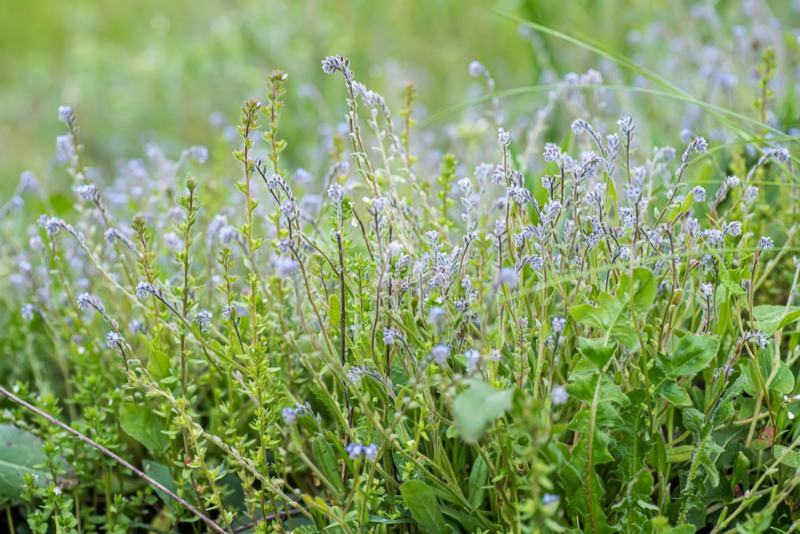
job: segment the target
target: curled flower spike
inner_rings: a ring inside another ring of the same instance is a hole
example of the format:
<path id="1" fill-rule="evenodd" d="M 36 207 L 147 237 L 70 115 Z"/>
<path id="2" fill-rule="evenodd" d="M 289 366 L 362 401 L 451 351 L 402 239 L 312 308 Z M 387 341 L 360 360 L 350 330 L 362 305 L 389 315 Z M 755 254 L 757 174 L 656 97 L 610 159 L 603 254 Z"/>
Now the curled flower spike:
<path id="1" fill-rule="evenodd" d="M 353 74 L 349 67 L 349 59 L 339 56 L 327 56 L 321 63 L 323 72 L 327 74 L 333 74 L 337 72 L 342 72 L 347 81 L 353 81 Z"/>
<path id="2" fill-rule="evenodd" d="M 394 345 L 395 339 L 399 338 L 399 332 L 394 328 L 386 328 L 384 330 L 382 340 L 385 345 Z"/>
<path id="3" fill-rule="evenodd" d="M 207 331 L 213 317 L 213 315 L 210 311 L 206 310 L 201 310 L 197 315 L 195 320 L 202 333 Z"/>
<path id="4" fill-rule="evenodd" d="M 694 195 L 694 200 L 697 202 L 705 202 L 706 198 L 706 191 L 703 187 L 699 186 L 696 186 L 692 191 Z"/>
<path id="5" fill-rule="evenodd" d="M 68 126 L 74 121 L 74 117 L 73 108 L 68 105 L 62 105 L 58 107 L 58 120 Z"/>
<path id="6" fill-rule="evenodd" d="M 565 327 L 567 322 L 565 318 L 555 317 L 552 321 L 552 328 L 555 333 L 562 333 Z"/>
<path id="7" fill-rule="evenodd" d="M 488 75 L 488 69 L 479 61 L 475 60 L 470 63 L 468 69 L 470 76 L 476 78 Z"/>
<path id="8" fill-rule="evenodd" d="M 91 294 L 87 293 L 83 293 L 77 297 L 77 305 L 79 309 L 84 311 L 90 308 L 94 309 L 100 313 L 104 313 L 105 309 L 101 301 L 95 296 Z"/>
<path id="9" fill-rule="evenodd" d="M 155 295 L 156 291 L 154 287 L 150 284 L 146 282 L 142 281 L 137 284 L 136 289 L 136 294 L 138 299 L 142 300 L 146 299 L 150 294 Z"/>
<path id="10" fill-rule="evenodd" d="M 764 236 L 759 239 L 758 244 L 758 249 L 762 251 L 769 251 L 774 247 L 774 243 L 772 239 L 768 237 Z"/>
<path id="11" fill-rule="evenodd" d="M 627 136 L 632 137 L 636 127 L 632 120 L 632 118 L 627 116 L 621 116 L 617 123 L 619 127 L 621 132 Z"/>
<path id="12" fill-rule="evenodd" d="M 119 333 L 111 331 L 107 335 L 106 341 L 108 348 L 113 349 L 120 347 L 124 343 L 124 339 Z"/>
<path id="13" fill-rule="evenodd" d="M 331 200 L 336 207 L 339 208 L 343 202 L 344 196 L 344 189 L 341 185 L 337 184 L 332 184 L 328 190 L 328 195 Z"/>
<path id="14" fill-rule="evenodd" d="M 505 147 L 510 144 L 510 133 L 506 131 L 502 128 L 498 128 L 498 141 L 501 146 Z"/>

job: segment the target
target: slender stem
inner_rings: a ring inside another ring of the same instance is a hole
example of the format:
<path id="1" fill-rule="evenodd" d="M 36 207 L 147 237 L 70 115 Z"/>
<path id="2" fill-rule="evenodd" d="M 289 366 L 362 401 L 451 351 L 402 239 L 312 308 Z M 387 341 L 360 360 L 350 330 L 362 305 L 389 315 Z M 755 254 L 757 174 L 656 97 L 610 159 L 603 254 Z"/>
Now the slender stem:
<path id="1" fill-rule="evenodd" d="M 94 448 L 123 466 L 183 506 L 207 525 L 213 531 L 223 534 L 227 533 L 213 521 L 188 502 L 125 460 L 88 437 L 50 415 L 28 403 L 1 386 L 0 387 L 0 394 L 2 394 L 17 404 L 43 418 L 52 424 L 71 434 L 80 441 Z"/>

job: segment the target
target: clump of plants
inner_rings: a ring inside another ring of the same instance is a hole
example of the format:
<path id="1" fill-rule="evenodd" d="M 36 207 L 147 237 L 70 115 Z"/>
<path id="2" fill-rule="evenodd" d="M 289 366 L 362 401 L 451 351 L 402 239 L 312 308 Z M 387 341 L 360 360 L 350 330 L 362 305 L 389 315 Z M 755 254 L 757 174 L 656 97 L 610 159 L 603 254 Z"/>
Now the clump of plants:
<path id="1" fill-rule="evenodd" d="M 76 200 L 48 196 L 29 173 L 18 190 L 46 209 L 37 224 L 3 237 L 19 291 L 17 308 L 8 321 L 8 357 L 17 363 L 0 385 L 5 419 L 0 429 L 0 489 L 7 528 L 21 532 L 241 531 L 354 532 L 664 532 L 789 530 L 796 520 L 800 459 L 795 375 L 800 346 L 796 241 L 800 214 L 796 169 L 771 126 L 754 136 L 736 128 L 745 143 L 711 146 L 698 132 L 660 132 L 678 147 L 650 145 L 635 117 L 610 115 L 590 102 L 602 81 L 594 70 L 577 82 L 567 78 L 537 115 L 538 127 L 515 133 L 492 98 L 480 116 L 484 129 L 455 134 L 452 153 L 430 154 L 415 134 L 414 87 L 407 87 L 397 114 L 383 96 L 359 83 L 346 58 L 330 56 L 321 65 L 346 96 L 345 128 L 328 130 L 314 172 L 288 166 L 281 134 L 282 110 L 291 81 L 281 70 L 270 73 L 263 101 L 247 100 L 242 107 L 236 147 L 191 147 L 173 161 L 154 144 L 146 148 L 146 159 L 125 162 L 110 181 L 91 168 L 73 109 L 58 110 L 66 132 L 57 139 L 57 156 L 71 181 Z M 562 128 L 548 123 L 563 97 L 574 116 L 565 135 L 545 139 Z M 469 69 L 494 95 L 494 79 L 477 61 Z M 5 229 L 13 228 L 13 209 L 4 210 Z M 762 124 L 769 96 L 763 91 Z"/>

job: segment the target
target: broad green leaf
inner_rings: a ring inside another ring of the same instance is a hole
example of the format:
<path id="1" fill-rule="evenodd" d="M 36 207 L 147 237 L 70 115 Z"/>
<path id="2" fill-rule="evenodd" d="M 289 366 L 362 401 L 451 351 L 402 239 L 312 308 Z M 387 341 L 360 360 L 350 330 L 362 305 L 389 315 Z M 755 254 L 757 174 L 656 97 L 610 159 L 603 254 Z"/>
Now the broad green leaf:
<path id="1" fill-rule="evenodd" d="M 667 361 L 665 367 L 668 373 L 678 376 L 692 375 L 706 368 L 715 357 L 720 345 L 719 339 L 711 336 L 700 336 L 692 334 L 687 334 L 679 341 L 675 351 Z"/>
<path id="2" fill-rule="evenodd" d="M 149 352 L 149 360 L 146 367 L 152 376 L 156 381 L 160 381 L 170 376 L 170 360 L 168 355 L 163 352 L 153 349 Z"/>
<path id="3" fill-rule="evenodd" d="M 795 384 L 794 376 L 790 370 L 783 361 L 779 361 L 777 370 L 771 380 L 765 376 L 765 380 L 768 380 L 768 387 L 773 390 L 778 392 L 778 393 L 787 395 L 793 392 Z"/>
<path id="4" fill-rule="evenodd" d="M 51 477 L 50 472 L 42 467 L 36 467 L 44 464 L 46 457 L 40 450 L 42 443 L 39 438 L 28 432 L 11 425 L 3 424 L 0 428 L 0 495 L 16 499 L 20 497 L 25 474 L 38 475 L 39 485 L 44 486 Z"/>
<path id="5" fill-rule="evenodd" d="M 698 435 L 702 434 L 705 430 L 706 425 L 705 418 L 703 413 L 693 408 L 689 408 L 682 411 L 682 416 L 684 425 L 691 433 Z"/>
<path id="6" fill-rule="evenodd" d="M 730 272 L 726 267 L 723 260 L 718 257 L 719 277 L 720 282 L 732 295 L 744 295 L 746 292 L 741 283 L 733 279 Z"/>
<path id="7" fill-rule="evenodd" d="M 775 458 L 779 460 L 782 464 L 795 469 L 800 468 L 800 452 L 786 447 L 782 445 L 775 445 L 774 450 Z"/>
<path id="8" fill-rule="evenodd" d="M 778 330 L 800 319 L 800 307 L 794 306 L 789 307 L 788 312 L 785 306 L 767 305 L 754 306 L 753 312 L 755 319 L 755 328 L 762 330 L 768 335 L 772 335 Z"/>
<path id="9" fill-rule="evenodd" d="M 177 493 L 178 489 L 176 484 L 168 467 L 162 464 L 145 459 L 142 463 L 144 472 L 154 480 L 175 493 Z M 174 500 L 161 490 L 157 488 L 153 487 L 154 490 L 164 503 L 171 506 L 174 504 Z"/>
<path id="10" fill-rule="evenodd" d="M 750 467 L 750 462 L 748 457 L 744 453 L 740 451 L 734 464 L 734 466 L 730 480 L 730 484 L 734 486 L 739 483 L 740 480 L 743 480 L 746 474 Z"/>
<path id="11" fill-rule="evenodd" d="M 648 311 L 653 304 L 657 293 L 657 287 L 656 276 L 651 270 L 644 268 L 635 268 L 633 274 L 633 279 L 626 273 L 621 277 L 618 292 L 621 301 L 629 304 L 631 289 L 633 285 L 633 309 L 638 314 Z"/>
<path id="12" fill-rule="evenodd" d="M 466 532 L 479 532 L 481 529 L 481 524 L 477 520 L 473 514 L 446 506 L 442 506 L 442 513 L 447 516 L 455 520 L 464 528 Z"/>
<path id="13" fill-rule="evenodd" d="M 607 293 L 601 292 L 598 298 L 599 302 L 597 307 L 587 304 L 572 306 L 569 310 L 570 315 L 577 321 L 601 330 L 606 333 L 604 344 L 609 344 L 610 337 L 615 337 L 630 350 L 636 350 L 639 344 L 637 335 L 632 323 L 628 306 Z"/>
<path id="14" fill-rule="evenodd" d="M 673 222 L 681 215 L 688 212 L 691 208 L 694 202 L 694 192 L 690 191 L 686 196 L 682 203 L 674 207 L 670 210 L 669 219 L 670 222 Z"/>
<path id="15" fill-rule="evenodd" d="M 169 444 L 168 437 L 162 432 L 164 428 L 160 419 L 147 406 L 130 404 L 124 404 L 120 410 L 120 425 L 126 433 L 150 450 L 156 452 L 161 452 L 165 450 Z"/>
<path id="16" fill-rule="evenodd" d="M 473 510 L 479 508 L 485 498 L 489 472 L 488 467 L 480 455 L 474 462 L 470 473 L 469 482 L 469 501 Z"/>
<path id="17" fill-rule="evenodd" d="M 659 472 L 665 472 L 667 468 L 668 457 L 665 440 L 660 433 L 656 433 L 656 436 L 654 440 L 654 444 L 649 454 L 649 459 L 652 466 Z"/>
<path id="18" fill-rule="evenodd" d="M 468 441 L 477 441 L 493 421 L 501 416 L 511 408 L 513 389 L 497 390 L 488 384 L 478 379 L 472 379 L 467 389 L 458 395 L 453 404 L 453 413 L 456 426 L 462 438 Z"/>
<path id="19" fill-rule="evenodd" d="M 343 489 L 341 479 L 336 462 L 336 455 L 329 441 L 320 437 L 315 437 L 312 442 L 312 450 L 319 469 L 332 484 L 341 490 Z"/>
<path id="20" fill-rule="evenodd" d="M 635 473 L 632 479 L 625 487 L 620 499 L 611 507 L 620 514 L 620 521 L 619 526 L 623 527 L 623 531 L 632 532 L 641 532 L 647 520 L 646 512 L 656 512 L 660 509 L 652 503 L 653 485 L 653 476 L 648 468 L 643 467 Z"/>
<path id="21" fill-rule="evenodd" d="M 658 391 L 659 395 L 674 405 L 681 407 L 688 407 L 692 406 L 692 401 L 687 391 L 678 385 L 676 381 L 672 379 L 665 379 Z"/>
<path id="22" fill-rule="evenodd" d="M 602 339 L 598 338 L 584 338 L 582 337 L 578 339 L 579 347 L 579 352 L 591 362 L 593 363 L 596 368 L 602 370 L 616 350 L 616 346 L 612 345 L 606 345 Z"/>
<path id="23" fill-rule="evenodd" d="M 794 389 L 795 381 L 794 376 L 790 370 L 783 361 L 778 361 L 778 368 L 774 369 L 775 359 L 775 354 L 772 349 L 758 351 L 757 360 L 760 372 L 769 389 L 780 394 L 786 395 L 792 393 Z M 754 395 L 758 389 L 759 380 L 757 376 L 753 376 L 753 362 L 745 368 L 745 376 L 748 378 L 744 388 L 749 395 Z"/>
<path id="24" fill-rule="evenodd" d="M 432 489 L 422 481 L 418 480 L 410 480 L 400 485 L 400 490 L 404 504 L 407 507 L 415 521 L 421 526 L 424 531 L 434 534 L 445 533 L 445 525 L 443 516 L 435 495 Z"/>
<path id="25" fill-rule="evenodd" d="M 569 377 L 568 391 L 571 396 L 591 404 L 593 402 L 598 381 L 600 379 L 600 397 L 603 403 L 612 403 L 622 406 L 628 406 L 630 403 L 629 397 L 625 396 L 620 387 L 615 384 L 612 379 L 605 375 L 597 372 L 590 373 L 580 373 L 572 372 Z"/>
<path id="26" fill-rule="evenodd" d="M 594 432 L 591 432 L 591 407 L 585 407 L 572 417 L 567 428 L 585 435 L 592 435 L 592 464 L 599 465 L 614 461 L 614 457 L 611 453 L 609 447 L 612 443 L 612 439 L 606 431 L 622 426 L 623 422 L 615 408 L 598 400 L 596 408 Z M 585 479 L 585 468 L 581 471 L 581 477 Z M 584 457 L 589 451 L 582 450 Z"/>

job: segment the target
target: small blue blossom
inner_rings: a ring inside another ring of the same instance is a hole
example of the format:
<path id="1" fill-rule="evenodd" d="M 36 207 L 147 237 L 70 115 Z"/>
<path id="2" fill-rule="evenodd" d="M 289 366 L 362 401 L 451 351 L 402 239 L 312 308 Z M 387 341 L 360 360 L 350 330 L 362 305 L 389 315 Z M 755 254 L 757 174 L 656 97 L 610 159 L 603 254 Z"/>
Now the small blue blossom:
<path id="1" fill-rule="evenodd" d="M 473 349 L 469 349 L 465 352 L 466 364 L 466 369 L 467 373 L 472 373 L 477 369 L 480 362 L 480 354 L 478 350 Z"/>
<path id="2" fill-rule="evenodd" d="M 566 403 L 569 399 L 569 395 L 566 389 L 563 385 L 558 385 L 553 387 L 550 394 L 552 402 L 554 406 L 560 406 Z"/>
<path id="3" fill-rule="evenodd" d="M 202 333 L 203 332 L 207 332 L 212 319 L 213 315 L 210 311 L 203 309 L 197 315 L 195 320 Z"/>
<path id="4" fill-rule="evenodd" d="M 27 303 L 22 306 L 21 314 L 23 318 L 27 321 L 31 321 L 34 319 L 34 315 L 36 311 L 36 307 L 33 304 Z"/>
<path id="5" fill-rule="evenodd" d="M 354 442 L 350 442 L 345 449 L 345 450 L 352 461 L 362 457 L 372 462 L 376 461 L 378 454 L 378 447 L 374 444 L 368 444 L 366 445 Z"/>
<path id="6" fill-rule="evenodd" d="M 124 342 L 124 338 L 118 333 L 113 331 L 107 334 L 106 340 L 108 348 L 112 349 L 120 347 Z"/>
<path id="7" fill-rule="evenodd" d="M 440 365 L 446 362 L 450 355 L 450 348 L 447 346 L 442 344 L 438 344 L 431 349 L 430 357 L 432 361 Z"/>
<path id="8" fill-rule="evenodd" d="M 542 501 L 545 506 L 547 506 L 558 503 L 560 499 L 558 495 L 547 493 L 543 495 Z"/>
<path id="9" fill-rule="evenodd" d="M 773 240 L 770 237 L 764 236 L 759 239 L 758 244 L 758 249 L 762 251 L 767 251 L 771 250 L 774 246 Z"/>
<path id="10" fill-rule="evenodd" d="M 136 289 L 136 294 L 138 299 L 143 300 L 147 298 L 151 294 L 155 295 L 156 291 L 154 287 L 150 284 L 146 282 L 142 281 L 137 284 Z"/>

